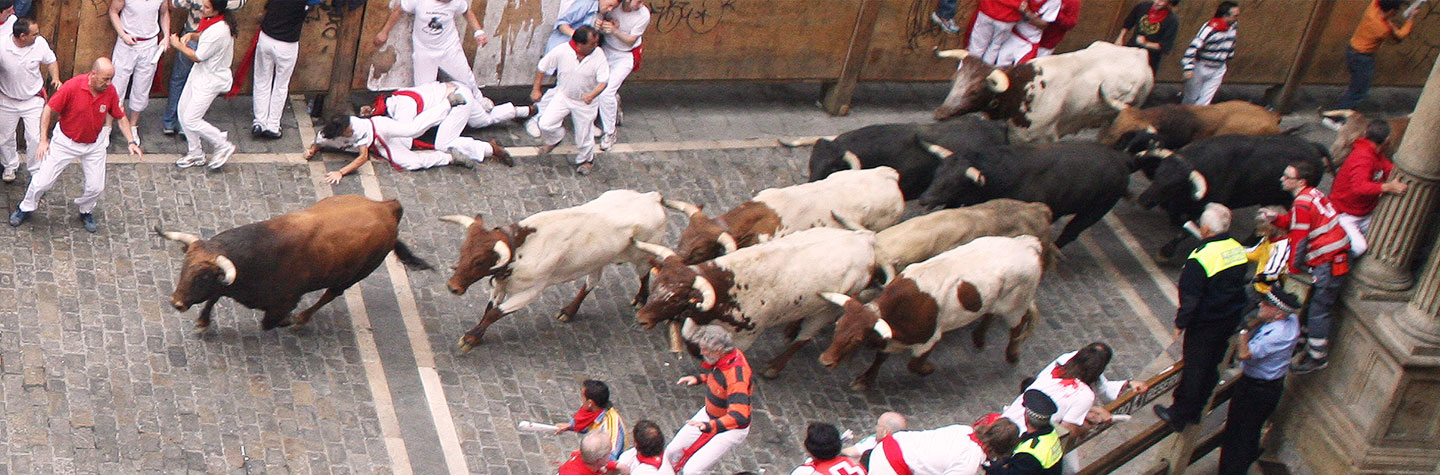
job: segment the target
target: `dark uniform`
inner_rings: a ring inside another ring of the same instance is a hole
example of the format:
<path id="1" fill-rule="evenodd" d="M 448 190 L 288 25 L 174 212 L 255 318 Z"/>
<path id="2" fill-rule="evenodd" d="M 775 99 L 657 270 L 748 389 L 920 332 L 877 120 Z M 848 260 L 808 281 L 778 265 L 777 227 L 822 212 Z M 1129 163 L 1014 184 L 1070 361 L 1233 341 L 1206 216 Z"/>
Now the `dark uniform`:
<path id="1" fill-rule="evenodd" d="M 1198 422 L 1212 390 L 1218 381 L 1218 367 L 1228 347 L 1228 339 L 1236 330 L 1247 307 L 1246 286 L 1250 283 L 1245 249 L 1225 232 L 1203 240 L 1184 265 L 1178 285 L 1180 302 L 1175 322 L 1176 327 L 1183 330 L 1183 360 L 1185 364 L 1180 381 L 1174 393 L 1174 404 L 1169 408 L 1155 406 L 1157 414 L 1177 430 L 1186 424 Z"/>
<path id="2" fill-rule="evenodd" d="M 981 465 L 987 474 L 994 475 L 1061 475 L 1062 469 L 1063 447 L 1059 436 L 1049 424 L 1044 427 L 1025 432 L 1022 436 L 1012 456 Z M 1023 394 L 1023 404 L 1028 419 L 1035 415 L 1048 421 L 1058 409 L 1052 399 L 1039 390 L 1030 389 Z"/>

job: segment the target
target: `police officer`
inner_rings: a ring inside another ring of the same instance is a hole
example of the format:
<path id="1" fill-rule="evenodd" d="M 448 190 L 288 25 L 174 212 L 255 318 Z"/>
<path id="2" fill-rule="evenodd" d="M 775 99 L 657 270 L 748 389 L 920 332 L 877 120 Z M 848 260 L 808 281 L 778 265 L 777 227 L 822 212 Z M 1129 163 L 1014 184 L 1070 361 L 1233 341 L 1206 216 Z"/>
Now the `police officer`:
<path id="1" fill-rule="evenodd" d="M 1060 437 L 1051 424 L 1051 417 L 1059 410 L 1051 398 L 1039 390 L 1029 389 L 1022 396 L 1025 413 L 1026 432 L 1021 435 L 1014 454 L 1008 458 L 982 464 L 986 472 L 991 475 L 1013 475 L 1030 474 L 1059 475 L 1063 472 L 1061 462 L 1064 452 Z"/>
<path id="2" fill-rule="evenodd" d="M 1223 205 L 1212 203 L 1207 205 L 1199 221 L 1199 234 L 1202 240 L 1196 250 L 1191 253 L 1182 270 L 1178 285 L 1180 304 L 1175 321 L 1179 336 L 1183 337 L 1183 360 L 1185 364 L 1170 407 L 1156 405 L 1153 410 L 1178 433 L 1187 424 L 1200 422 L 1203 408 L 1218 380 L 1218 367 L 1227 349 L 1229 337 L 1235 332 L 1247 307 L 1245 286 L 1249 283 L 1245 248 L 1227 234 L 1231 220 L 1231 211 Z"/>

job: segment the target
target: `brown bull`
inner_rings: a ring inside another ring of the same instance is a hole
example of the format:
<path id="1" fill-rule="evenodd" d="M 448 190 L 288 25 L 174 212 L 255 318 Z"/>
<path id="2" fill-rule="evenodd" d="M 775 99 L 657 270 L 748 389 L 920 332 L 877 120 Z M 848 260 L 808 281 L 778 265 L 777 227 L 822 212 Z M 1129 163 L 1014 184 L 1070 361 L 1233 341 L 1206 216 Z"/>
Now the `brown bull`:
<path id="1" fill-rule="evenodd" d="M 171 300 L 172 306 L 182 313 L 200 301 L 205 303 L 195 323 L 198 332 L 210 327 L 212 307 L 222 297 L 229 297 L 247 307 L 264 311 L 261 328 L 268 330 L 281 326 L 304 325 L 317 310 L 369 275 L 393 249 L 403 264 L 420 269 L 429 269 L 429 265 L 411 253 L 398 238 L 398 223 L 404 210 L 396 200 L 377 202 L 358 195 L 343 195 L 324 199 L 305 210 L 226 230 L 209 239 L 202 239 L 196 235 L 155 229 L 162 237 L 182 243 L 185 247 L 184 263 Z M 316 303 L 289 319 L 304 293 L 327 289 Z"/>
<path id="2" fill-rule="evenodd" d="M 1159 148 L 1175 150 L 1197 139 L 1228 134 L 1253 135 L 1270 135 L 1280 133 L 1279 123 L 1282 115 L 1257 105 L 1242 101 L 1228 101 L 1222 103 L 1204 106 L 1192 105 L 1166 105 L 1144 109 L 1138 109 L 1122 104 L 1111 104 L 1121 111 L 1110 124 L 1098 133 L 1097 141 L 1133 153 Z"/>
<path id="3" fill-rule="evenodd" d="M 1334 141 L 1330 147 L 1331 156 L 1337 169 L 1350 152 L 1354 141 L 1363 136 L 1370 122 L 1375 120 L 1353 110 L 1334 110 L 1320 113 L 1324 117 L 1344 120 L 1344 124 L 1337 133 Z M 1381 153 L 1388 157 L 1393 157 L 1410 122 L 1410 115 L 1385 119 L 1391 127 L 1391 134 L 1380 147 Z"/>

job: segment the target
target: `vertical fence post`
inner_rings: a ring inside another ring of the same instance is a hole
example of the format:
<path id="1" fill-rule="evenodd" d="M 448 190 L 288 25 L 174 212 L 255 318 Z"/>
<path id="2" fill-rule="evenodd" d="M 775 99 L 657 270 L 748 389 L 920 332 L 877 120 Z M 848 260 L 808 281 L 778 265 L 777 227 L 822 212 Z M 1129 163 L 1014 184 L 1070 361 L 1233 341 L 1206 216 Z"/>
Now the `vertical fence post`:
<path id="1" fill-rule="evenodd" d="M 56 55 L 59 69 L 62 76 L 69 77 L 77 73 L 80 68 L 84 68 L 88 70 L 89 62 L 76 57 L 82 4 L 79 0 L 65 0 L 61 2 L 55 2 L 44 7 L 46 16 L 52 18 L 58 23 L 55 35 Z M 41 2 L 37 1 L 34 6 L 39 7 Z"/>
<path id="2" fill-rule="evenodd" d="M 322 110 L 328 116 L 340 113 L 349 113 L 351 108 L 349 97 L 355 71 L 360 38 L 363 28 L 363 21 L 367 2 L 363 0 L 334 0 L 333 7 L 343 9 L 336 37 L 336 48 L 333 60 L 329 87 Z"/>
<path id="3" fill-rule="evenodd" d="M 1288 69 L 1287 75 L 1276 96 L 1270 104 L 1273 109 L 1282 113 L 1289 113 L 1293 98 L 1300 84 L 1300 80 L 1308 70 L 1316 48 L 1329 16 L 1330 8 L 1321 7 L 1326 0 L 1313 0 L 1312 8 L 1298 49 L 1293 60 Z"/>
<path id="4" fill-rule="evenodd" d="M 861 4 L 856 19 L 856 24 L 847 51 L 839 78 L 833 82 L 826 82 L 821 107 L 832 115 L 848 115 L 850 103 L 857 81 L 866 61 L 878 13 L 882 0 L 860 0 Z"/>

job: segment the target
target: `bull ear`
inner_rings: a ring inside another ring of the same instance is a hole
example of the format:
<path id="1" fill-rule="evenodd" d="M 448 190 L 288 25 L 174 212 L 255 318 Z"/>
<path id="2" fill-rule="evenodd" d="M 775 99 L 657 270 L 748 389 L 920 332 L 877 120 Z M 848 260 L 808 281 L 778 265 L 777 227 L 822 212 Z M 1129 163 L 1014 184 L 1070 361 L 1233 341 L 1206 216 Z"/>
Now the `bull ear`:
<path id="1" fill-rule="evenodd" d="M 701 276 L 697 275 L 692 283 L 692 287 L 702 295 L 700 301 L 695 303 L 696 309 L 702 312 L 707 312 L 713 309 L 717 299 L 715 289 L 708 280 Z"/>
<path id="2" fill-rule="evenodd" d="M 501 269 L 510 263 L 512 251 L 509 245 L 503 241 L 496 241 L 493 247 L 493 251 L 498 255 L 496 263 L 491 269 L 493 271 Z"/>
<path id="3" fill-rule="evenodd" d="M 985 177 L 981 171 L 974 167 L 968 167 L 965 172 L 965 176 L 977 185 L 980 186 L 985 186 Z"/>
<path id="4" fill-rule="evenodd" d="M 481 222 L 478 215 L 474 218 L 461 215 L 448 215 L 439 218 L 439 220 L 458 224 L 467 229 L 477 223 Z"/>
<path id="5" fill-rule="evenodd" d="M 977 288 L 972 284 L 967 281 L 962 281 L 957 288 L 957 297 L 963 308 L 971 312 L 977 312 L 983 308 L 983 301 Z"/>
<path id="6" fill-rule="evenodd" d="M 997 94 L 1006 92 L 1010 86 L 1010 82 L 1007 74 L 1003 70 L 995 69 L 986 78 L 986 84 L 988 89 Z"/>
<path id="7" fill-rule="evenodd" d="M 237 276 L 237 269 L 231 260 L 222 255 L 216 255 L 212 262 L 222 271 L 222 276 L 219 283 L 225 286 L 233 284 Z"/>
<path id="8" fill-rule="evenodd" d="M 1204 176 L 1198 171 L 1192 170 L 1189 175 L 1189 179 L 1194 189 L 1193 198 L 1197 201 L 1201 200 L 1208 194 L 1208 184 Z"/>

